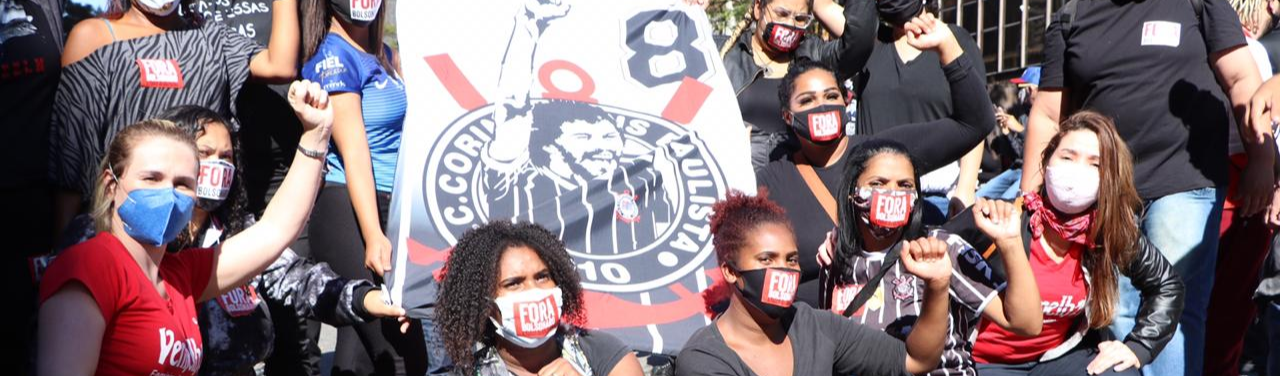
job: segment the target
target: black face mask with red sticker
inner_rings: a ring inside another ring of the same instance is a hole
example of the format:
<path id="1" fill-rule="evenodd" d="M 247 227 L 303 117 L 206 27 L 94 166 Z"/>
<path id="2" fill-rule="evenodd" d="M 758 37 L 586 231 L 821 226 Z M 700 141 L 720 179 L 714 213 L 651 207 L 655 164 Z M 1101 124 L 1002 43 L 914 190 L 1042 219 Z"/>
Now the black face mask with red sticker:
<path id="1" fill-rule="evenodd" d="M 737 287 L 747 302 L 771 318 L 776 319 L 791 311 L 798 289 L 800 274 L 798 270 L 786 268 L 764 268 L 752 270 L 738 270 L 743 285 Z"/>
<path id="2" fill-rule="evenodd" d="M 861 221 L 870 229 L 872 235 L 882 239 L 891 235 L 897 230 L 905 226 L 909 223 L 918 195 L 914 189 L 866 188 L 868 187 L 858 188 L 852 198 L 853 204 L 859 209 Z"/>
<path id="3" fill-rule="evenodd" d="M 845 107 L 837 104 L 826 104 L 803 111 L 792 113 L 791 127 L 796 133 L 798 137 L 819 145 L 828 145 L 838 141 L 842 135 L 845 122 Z"/>
<path id="4" fill-rule="evenodd" d="M 790 53 L 796 50 L 805 36 L 805 29 L 792 25 L 773 22 L 769 22 L 765 27 L 763 31 L 763 39 L 768 46 L 777 51 L 784 53 Z"/>

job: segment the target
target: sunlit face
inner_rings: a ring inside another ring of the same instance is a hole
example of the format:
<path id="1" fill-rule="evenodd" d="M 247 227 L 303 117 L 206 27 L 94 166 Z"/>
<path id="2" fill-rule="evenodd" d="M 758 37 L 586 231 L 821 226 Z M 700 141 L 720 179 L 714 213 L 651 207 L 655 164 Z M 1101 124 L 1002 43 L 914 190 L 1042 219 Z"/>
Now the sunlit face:
<path id="1" fill-rule="evenodd" d="M 205 161 L 222 160 L 235 165 L 233 146 L 230 133 L 228 129 L 224 124 L 215 122 L 206 124 L 203 132 L 196 140 L 197 149 L 200 161 Z"/>
<path id="2" fill-rule="evenodd" d="M 752 8 L 752 15 L 758 26 L 755 30 L 756 37 L 763 41 L 764 26 L 772 22 L 790 25 L 802 28 L 806 27 L 813 22 L 814 18 L 807 0 L 749 0 L 758 2 Z M 768 44 L 763 44 L 764 48 L 774 52 Z"/>
<path id="3" fill-rule="evenodd" d="M 561 134 L 554 144 L 546 146 L 551 157 L 552 169 L 563 175 L 575 173 L 586 179 L 607 179 L 611 177 L 618 166 L 620 156 L 624 147 L 622 136 L 617 126 L 608 121 L 589 122 L 578 120 L 561 125 Z"/>
<path id="4" fill-rule="evenodd" d="M 500 297 L 533 289 L 549 289 L 557 287 L 548 268 L 535 250 L 526 246 L 516 246 L 505 249 L 499 261 L 498 281 L 494 297 Z"/>
<path id="5" fill-rule="evenodd" d="M 913 165 L 908 157 L 894 153 L 882 153 L 869 159 L 866 167 L 856 181 L 857 187 L 916 190 Z"/>
<path id="6" fill-rule="evenodd" d="M 765 268 L 786 268 L 800 270 L 798 249 L 794 235 L 790 229 L 780 224 L 768 223 L 758 227 L 751 232 L 744 247 L 738 251 L 736 259 L 736 268 L 741 271 L 753 270 Z M 730 270 L 725 270 L 726 281 L 730 283 L 737 283 L 738 275 Z"/>
<path id="7" fill-rule="evenodd" d="M 793 91 L 788 104 L 789 111 L 784 113 L 784 119 L 787 123 L 791 122 L 794 113 L 808 110 L 822 105 L 833 104 L 844 106 L 845 102 L 834 76 L 831 72 L 821 69 L 812 69 L 798 76 L 793 85 Z"/>
<path id="8" fill-rule="evenodd" d="M 187 144 L 164 137 L 148 137 L 137 142 L 123 168 L 115 171 L 119 179 L 118 183 L 108 173 L 104 173 L 103 182 L 111 189 L 115 208 L 119 208 L 130 192 L 136 189 L 174 188 L 180 193 L 195 198 L 195 188 L 197 184 L 198 162 L 195 154 Z M 121 223 L 118 213 L 113 211 L 113 223 Z"/>
<path id="9" fill-rule="evenodd" d="M 1061 139 L 1057 148 L 1050 157 L 1045 167 L 1051 167 L 1069 164 L 1077 164 L 1087 166 L 1093 171 L 1097 172 L 1100 164 L 1100 146 L 1098 137 L 1094 132 L 1086 130 L 1077 130 L 1066 134 Z"/>

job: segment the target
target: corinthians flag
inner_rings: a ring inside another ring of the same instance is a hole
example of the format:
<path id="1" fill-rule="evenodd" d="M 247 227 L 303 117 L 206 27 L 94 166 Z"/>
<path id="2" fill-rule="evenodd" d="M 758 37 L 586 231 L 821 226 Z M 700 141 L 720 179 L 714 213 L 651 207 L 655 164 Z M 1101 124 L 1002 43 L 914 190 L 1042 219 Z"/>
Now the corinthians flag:
<path id="1" fill-rule="evenodd" d="M 749 158 L 747 134 L 704 13 L 677 0 L 611 1 L 575 0 L 508 0 L 449 2 L 399 1 L 398 8 L 402 62 L 410 104 L 405 126 L 388 231 L 395 246 L 393 271 L 387 278 L 392 299 L 416 315 L 426 315 L 435 299 L 434 273 L 441 268 L 453 244 L 467 230 L 493 219 L 534 222 L 560 235 L 574 259 L 584 285 L 589 327 L 612 332 L 637 350 L 675 354 L 695 330 L 709 323 L 700 293 L 720 277 L 712 250 L 709 221 L 710 206 L 732 188 L 754 193 L 755 181 Z"/>

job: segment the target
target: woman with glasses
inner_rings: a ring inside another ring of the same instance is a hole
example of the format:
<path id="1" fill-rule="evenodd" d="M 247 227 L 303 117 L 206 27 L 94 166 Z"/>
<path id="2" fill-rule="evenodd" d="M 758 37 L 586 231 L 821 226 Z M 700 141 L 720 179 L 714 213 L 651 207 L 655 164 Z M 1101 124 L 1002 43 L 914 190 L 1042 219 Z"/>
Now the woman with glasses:
<path id="1" fill-rule="evenodd" d="M 816 60 L 836 69 L 840 77 L 847 78 L 853 73 L 861 70 L 870 54 L 875 27 L 874 0 L 850 0 L 843 12 L 845 21 L 838 38 L 827 42 L 805 31 L 815 21 L 810 0 L 755 0 L 750 14 L 728 39 L 722 42 L 721 54 L 729 77 L 738 99 L 744 121 L 750 124 L 753 166 L 758 170 L 770 161 L 779 159 L 794 151 L 797 146 L 785 123 L 778 116 L 779 109 L 784 108 L 776 96 L 781 79 L 788 71 L 788 66 L 797 59 Z"/>

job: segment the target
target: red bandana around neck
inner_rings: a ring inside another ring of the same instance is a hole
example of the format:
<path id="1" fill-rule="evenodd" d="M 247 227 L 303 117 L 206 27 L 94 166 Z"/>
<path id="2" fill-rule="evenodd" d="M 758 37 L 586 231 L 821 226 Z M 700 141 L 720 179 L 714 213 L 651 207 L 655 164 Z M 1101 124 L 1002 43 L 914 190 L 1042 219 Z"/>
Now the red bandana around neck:
<path id="1" fill-rule="evenodd" d="M 1042 237 L 1046 226 L 1052 229 L 1068 242 L 1088 247 L 1092 246 L 1089 234 L 1097 209 L 1092 209 L 1087 212 L 1076 215 L 1072 218 L 1060 213 L 1045 205 L 1044 199 L 1036 192 L 1024 193 L 1023 199 L 1027 209 L 1031 212 L 1030 220 L 1031 232 L 1037 238 Z"/>

